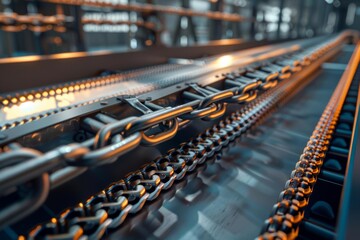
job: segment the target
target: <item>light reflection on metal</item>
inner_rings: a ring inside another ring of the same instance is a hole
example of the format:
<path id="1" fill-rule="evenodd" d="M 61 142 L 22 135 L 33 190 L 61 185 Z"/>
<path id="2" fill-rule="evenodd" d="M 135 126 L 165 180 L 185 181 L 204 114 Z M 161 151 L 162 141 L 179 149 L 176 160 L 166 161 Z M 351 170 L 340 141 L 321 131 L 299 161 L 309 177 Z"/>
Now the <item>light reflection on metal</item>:
<path id="1" fill-rule="evenodd" d="M 126 94 L 135 95 L 153 90 L 157 86 L 158 82 L 164 80 L 161 78 L 150 82 L 145 78 L 133 79 L 129 79 L 120 81 L 109 84 L 102 84 L 100 80 L 78 84 L 77 85 L 58 88 L 32 94 L 2 100 L 3 107 L 0 111 L 0 120 L 2 123 L 12 121 L 20 121 L 26 116 L 31 116 L 36 114 L 45 113 L 60 108 L 64 108 L 75 105 L 83 104 L 114 96 Z M 292 46 L 282 48 L 266 46 L 237 53 L 210 58 L 204 62 L 204 67 L 200 69 L 195 64 L 192 69 L 187 69 L 178 72 L 178 75 L 190 74 L 194 77 L 200 77 L 220 69 L 226 69 L 230 67 L 239 67 L 259 61 L 264 60 L 301 49 L 299 45 L 290 45 Z M 55 58 L 81 57 L 88 55 L 79 51 L 78 53 L 68 53 L 53 55 L 50 57 Z M 32 56 L 32 58 L 41 58 L 38 56 Z"/>
<path id="2" fill-rule="evenodd" d="M 154 23 L 150 22 L 146 22 L 141 20 L 134 20 L 129 18 L 129 14 L 126 12 L 118 12 L 114 13 L 85 13 L 82 19 L 82 24 L 84 24 L 84 31 L 87 32 L 128 32 L 130 28 L 129 26 L 141 27 L 155 32 L 161 30 L 161 28 L 157 27 Z"/>
<path id="3" fill-rule="evenodd" d="M 351 25 L 354 23 L 356 12 L 357 7 L 355 3 L 350 3 L 348 6 L 346 17 L 346 24 L 350 26 Z"/>
<path id="4" fill-rule="evenodd" d="M 177 7 L 147 4 L 140 4 L 128 3 L 130 4 L 117 3 L 106 1 L 79 0 L 41 0 L 44 2 L 48 2 L 58 4 L 65 4 L 74 5 L 95 7 L 116 9 L 119 10 L 123 10 L 139 12 L 156 12 L 168 14 L 174 14 L 184 16 L 192 16 L 205 17 L 211 19 L 240 22 L 243 21 L 251 21 L 251 18 L 246 18 L 237 14 L 225 13 L 219 12 L 203 11 L 199 11 Z"/>
<path id="5" fill-rule="evenodd" d="M 3 113 L 0 116 L 0 121 L 7 121 L 21 118 L 22 117 L 33 115 L 33 114 L 42 112 L 47 110 L 50 109 L 56 108 L 56 102 L 55 97 L 45 99 L 41 100 L 30 101 L 24 102 L 19 105 L 13 105 L 10 107 L 4 107 L 2 110 Z"/>
<path id="6" fill-rule="evenodd" d="M 224 55 L 217 59 L 215 63 L 218 67 L 223 68 L 228 67 L 232 65 L 234 60 L 234 57 L 230 55 Z"/>
<path id="7" fill-rule="evenodd" d="M 62 14 L 58 14 L 51 16 L 45 16 L 41 14 L 20 15 L 16 13 L 12 12 L 1 12 L 0 17 L 1 29 L 5 31 L 12 32 L 17 32 L 22 31 L 27 29 L 34 32 L 43 32 L 53 30 L 59 32 L 64 32 L 65 30 L 64 24 L 68 22 L 73 22 L 73 16 L 66 16 Z"/>

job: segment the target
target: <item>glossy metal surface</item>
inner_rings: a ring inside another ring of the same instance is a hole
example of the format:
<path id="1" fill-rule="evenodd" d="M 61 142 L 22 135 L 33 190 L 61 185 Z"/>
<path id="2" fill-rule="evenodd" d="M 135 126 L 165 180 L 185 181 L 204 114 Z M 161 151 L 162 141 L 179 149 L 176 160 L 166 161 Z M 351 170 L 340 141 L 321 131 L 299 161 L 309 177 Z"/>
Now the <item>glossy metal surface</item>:
<path id="1" fill-rule="evenodd" d="M 150 239 L 167 237 L 179 239 L 214 238 L 225 236 L 230 239 L 246 238 L 253 238 L 259 233 L 261 225 L 270 212 L 271 208 L 283 186 L 313 128 L 333 89 L 341 75 L 341 71 L 325 69 L 307 88 L 301 92 L 289 103 L 254 130 L 238 144 L 225 154 L 221 160 L 210 166 L 200 175 L 189 181 L 186 187 L 175 194 L 169 193 L 163 204 L 161 199 L 148 206 L 144 214 L 136 215 L 118 231 L 113 234 L 111 239 L 118 239 L 123 236 L 131 239 L 146 238 Z M 63 208 L 83 199 L 108 183 L 115 180 L 119 173 L 116 166 L 110 166 L 92 171 L 87 175 L 73 181 L 59 189 L 53 195 L 35 216 L 45 219 L 52 217 Z M 144 154 L 150 156 L 162 149 L 161 145 L 159 149 L 140 149 L 136 156 L 129 157 L 127 165 L 134 170 L 134 164 L 140 164 L 137 159 Z M 59 205 L 56 196 L 62 192 L 61 196 L 69 196 L 62 199 L 63 205 Z M 27 229 L 25 223 L 15 227 L 16 231 L 23 231 Z M 183 138 L 192 133 L 190 129 L 182 133 Z M 93 189 L 82 188 L 84 185 L 93 186 Z M 114 180 L 109 180 L 109 176 L 115 176 Z M 163 151 L 169 148 L 163 146 Z M 88 181 L 93 178 L 93 183 Z M 194 127 L 200 127 L 195 123 Z"/>
<path id="2" fill-rule="evenodd" d="M 110 239 L 119 239 L 120 237 L 128 239 L 227 239 L 253 239 L 258 235 L 263 222 L 270 214 L 272 207 L 285 183 L 311 133 L 337 82 L 341 75 L 339 71 L 325 70 L 316 77 L 315 81 L 282 108 L 234 146 L 218 161 L 211 165 L 201 174 L 188 181 L 187 186 L 175 194 L 173 198 L 167 201 L 157 210 L 155 202 L 149 209 L 147 214 L 136 216 L 130 223 L 126 223 L 121 230 L 111 235 Z"/>
<path id="3" fill-rule="evenodd" d="M 131 3 L 127 4 L 118 3 L 120 4 L 115 4 L 104 1 L 95 2 L 93 1 L 81 1 L 83 0 L 78 1 L 58 0 L 43 0 L 41 1 L 48 2 L 59 4 L 81 5 L 84 6 L 106 8 L 110 8 L 118 10 L 123 10 L 141 12 L 156 12 L 170 14 L 175 14 L 183 16 L 195 16 L 204 17 L 212 19 L 231 21 L 239 22 L 244 21 L 252 21 L 253 19 L 244 17 L 237 14 L 208 11 L 196 11 L 184 8 L 178 7 L 174 7 L 161 5 L 145 4 L 135 4 Z"/>
<path id="4" fill-rule="evenodd" d="M 15 121 L 21 121 L 26 117 L 33 116 L 53 110 L 86 103 L 92 101 L 97 101 L 119 95 L 136 95 L 179 83 L 194 81 L 194 79 L 214 77 L 216 71 L 222 71 L 229 70 L 274 57 L 295 51 L 300 49 L 301 45 L 297 43 L 288 43 L 271 46 L 266 46 L 237 52 L 237 53 L 202 59 L 195 61 L 191 61 L 183 66 L 180 65 L 173 70 L 171 69 L 167 70 L 168 65 L 164 65 L 163 71 L 155 75 L 146 72 L 138 74 L 134 77 L 126 77 L 123 81 L 121 76 L 115 77 L 116 83 L 110 84 L 103 86 L 97 86 L 84 90 L 70 92 L 67 87 L 65 92 L 61 87 L 55 91 L 59 90 L 63 94 L 55 94 L 54 96 L 37 98 L 33 97 L 35 100 L 25 100 L 20 102 L 21 98 L 28 98 L 26 94 L 20 97 L 5 100 L 6 104 L 0 108 L 0 126 L 7 124 L 11 124 Z M 305 41 L 301 44 L 309 44 L 311 41 Z M 14 100 L 15 104 L 10 104 Z"/>

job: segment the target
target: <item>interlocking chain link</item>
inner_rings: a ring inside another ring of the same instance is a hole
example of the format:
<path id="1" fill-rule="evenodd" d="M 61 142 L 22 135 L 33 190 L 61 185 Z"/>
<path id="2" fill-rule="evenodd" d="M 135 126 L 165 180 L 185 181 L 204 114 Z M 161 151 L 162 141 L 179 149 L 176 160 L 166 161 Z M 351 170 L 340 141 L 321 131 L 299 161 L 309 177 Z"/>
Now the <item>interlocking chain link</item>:
<path id="1" fill-rule="evenodd" d="M 297 56 L 296 63 L 285 70 L 277 71 L 276 77 L 260 76 L 258 86 L 267 89 L 270 84 L 277 87 L 266 91 L 240 109 L 196 137 L 174 149 L 135 172 L 128 174 L 124 179 L 112 184 L 101 192 L 75 207 L 67 210 L 49 222 L 36 227 L 25 236 L 21 236 L 22 239 L 99 239 L 106 233 L 105 229 L 113 229 L 119 227 L 129 213 L 133 214 L 141 211 L 146 202 L 153 201 L 166 189 L 170 189 L 175 181 L 179 181 L 188 174 L 198 170 L 231 142 L 240 136 L 256 123 L 267 113 L 304 83 L 299 77 L 296 81 L 281 81 L 278 76 L 288 75 L 284 79 L 315 61 L 331 49 L 339 45 L 343 39 L 339 38 L 334 41 L 310 49 Z M 24 171 L 18 166 L 16 175 L 8 174 L 5 181 L 1 177 L 0 186 L 10 181 L 12 182 L 6 186 L 16 185 L 29 180 L 40 173 L 50 170 L 55 163 L 64 163 L 70 166 L 92 166 L 112 161 L 124 153 L 134 148 L 143 141 L 153 143 L 143 137 L 148 129 L 165 121 L 174 121 L 169 125 L 186 120 L 193 119 L 194 114 L 200 119 L 210 118 L 222 111 L 222 104 L 226 105 L 235 96 L 245 89 L 243 93 L 251 95 L 252 87 L 240 89 L 236 92 L 227 90 L 217 92 L 209 88 L 201 88 L 197 86 L 192 86 L 195 92 L 201 92 L 202 97 L 192 102 L 173 108 L 164 108 L 150 113 L 151 118 L 146 115 L 139 117 L 132 117 L 101 126 L 97 131 L 96 137 L 80 144 L 64 146 L 31 161 L 36 168 L 29 169 L 29 165 Z M 149 135 L 157 142 L 162 142 L 164 138 L 157 135 Z M 20 171 L 23 175 L 20 181 L 16 180 Z M 209 108 L 212 104 L 216 105 L 213 110 Z M 285 58 L 278 61 L 283 62 L 289 60 Z M 252 74 L 256 74 L 255 70 Z"/>
<path id="2" fill-rule="evenodd" d="M 298 235 L 299 225 L 304 217 L 304 208 L 308 205 L 310 196 L 317 181 L 317 179 L 324 161 L 340 115 L 345 99 L 359 62 L 360 58 L 360 44 L 358 44 L 350 61 L 349 66 L 342 77 L 336 88 L 312 134 L 298 161 L 295 166 L 295 170 L 291 174 L 291 178 L 286 182 L 284 190 L 280 193 L 279 202 L 274 205 L 271 215 L 265 222 L 261 234 L 257 239 L 261 240 L 270 239 L 295 239 Z"/>

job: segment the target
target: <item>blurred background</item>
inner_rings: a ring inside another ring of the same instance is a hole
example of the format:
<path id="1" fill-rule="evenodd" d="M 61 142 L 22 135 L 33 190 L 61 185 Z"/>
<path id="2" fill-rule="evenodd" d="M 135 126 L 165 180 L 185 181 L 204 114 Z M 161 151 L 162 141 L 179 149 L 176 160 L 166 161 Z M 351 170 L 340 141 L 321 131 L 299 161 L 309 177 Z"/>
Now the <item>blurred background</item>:
<path id="1" fill-rule="evenodd" d="M 343 29 L 360 29 L 360 1 L 356 0 L 0 0 L 0 58 L 34 55 L 43 55 L 70 52 L 90 52 L 101 51 L 122 52 L 159 46 L 189 46 L 205 44 L 211 44 L 221 39 L 230 39 L 238 41 L 256 41 L 305 38 L 337 32 Z"/>

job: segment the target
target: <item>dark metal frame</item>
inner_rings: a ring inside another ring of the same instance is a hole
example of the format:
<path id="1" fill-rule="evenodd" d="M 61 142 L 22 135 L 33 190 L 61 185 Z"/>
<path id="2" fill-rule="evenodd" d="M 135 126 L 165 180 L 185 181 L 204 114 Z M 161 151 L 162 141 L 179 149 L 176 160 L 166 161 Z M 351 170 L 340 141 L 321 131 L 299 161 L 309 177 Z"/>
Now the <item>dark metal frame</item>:
<path id="1" fill-rule="evenodd" d="M 337 239 L 341 240 L 345 239 L 349 239 L 353 238 L 358 235 L 359 229 L 359 224 L 360 208 L 359 206 L 360 198 L 360 133 L 360 87 L 358 91 L 358 96 L 356 109 L 356 114 L 354 124 L 349 157 L 348 161 L 343 190 L 340 209 L 340 213 L 337 226 Z"/>
<path id="2" fill-rule="evenodd" d="M 2 145 L 27 134 L 49 127 L 55 124 L 63 122 L 92 113 L 101 109 L 118 105 L 121 102 L 118 97 L 114 97 L 105 100 L 72 108 L 73 107 L 65 107 L 63 111 L 48 116 L 7 130 L 2 132 L 0 138 L 0 145 Z M 45 71 L 59 76 L 62 81 L 64 76 L 60 74 L 66 67 L 59 67 L 58 64 L 61 63 L 61 59 L 53 59 L 47 60 L 46 58 L 33 62 L 24 62 L 33 72 L 36 65 L 40 73 L 43 68 L 49 69 L 52 67 L 55 72 L 49 71 Z M 65 59 L 64 64 L 83 67 L 89 71 L 91 64 L 95 66 L 100 63 L 104 63 L 106 60 L 99 60 L 102 55 L 83 58 L 75 58 Z M 176 85 L 141 95 L 138 97 L 145 99 L 149 97 L 154 100 L 166 95 L 169 95 L 169 92 L 176 92 L 184 89 L 188 87 L 187 81 L 188 82 L 192 80 L 189 80 Z M 226 69 L 222 69 L 217 72 L 212 72 L 210 76 L 203 76 L 198 83 L 209 84 L 217 80 L 217 74 L 221 74 L 225 71 L 232 71 L 233 66 Z M 297 41 L 296 43 L 302 46 L 308 46 L 324 39 L 322 36 L 311 40 Z M 171 56 L 178 57 L 186 57 L 189 53 L 182 53 L 181 48 L 175 48 L 175 50 Z M 114 54 L 102 56 L 110 62 L 116 62 Z M 278 49 L 291 46 L 292 42 L 288 43 L 285 43 L 280 46 L 274 48 Z M 130 61 L 125 57 L 123 57 L 121 62 L 129 64 Z M 210 46 L 206 46 L 205 49 L 197 49 L 201 52 L 204 50 L 209 50 Z M 18 69 L 18 64 L 13 64 L 14 72 L 16 73 L 15 69 Z M 168 56 L 162 56 L 167 62 Z M 123 53 L 126 55 L 131 56 L 130 53 Z M 84 63 L 85 61 L 91 59 L 92 61 Z M 189 52 L 193 56 L 194 51 Z M 41 80 L 47 79 L 42 76 Z M 240 44 L 236 47 L 244 46 Z M 0 62 L 0 72 L 2 65 Z M 49 80 L 54 80 L 49 76 Z M 28 76 L 32 76 L 30 72 Z M 16 81 L 20 81 L 19 77 Z M 0 82 L 0 88 L 2 84 L 4 84 Z M 40 84 L 43 82 L 38 82 L 36 83 Z M 230 45 L 231 48 L 235 46 Z M 23 76 L 23 72 L 20 76 Z M 151 60 L 149 55 L 149 60 Z"/>
<path id="3" fill-rule="evenodd" d="M 96 53 L 70 53 L 50 55 L 47 56 L 23 57 L 7 59 L 0 59 L 0 71 L 2 74 L 2 79 L 6 79 L 6 81 L 0 81 L 0 95 L 6 93 L 24 90 L 34 88 L 92 77 L 97 75 L 104 70 L 128 70 L 148 66 L 167 63 L 170 58 L 184 58 L 191 59 L 250 48 L 268 44 L 280 43 L 284 41 L 269 41 L 247 42 L 245 43 L 241 40 L 218 40 L 205 45 L 198 45 L 190 47 L 166 47 L 162 46 L 150 48 L 138 51 L 134 51 L 119 53 L 100 52 Z"/>

